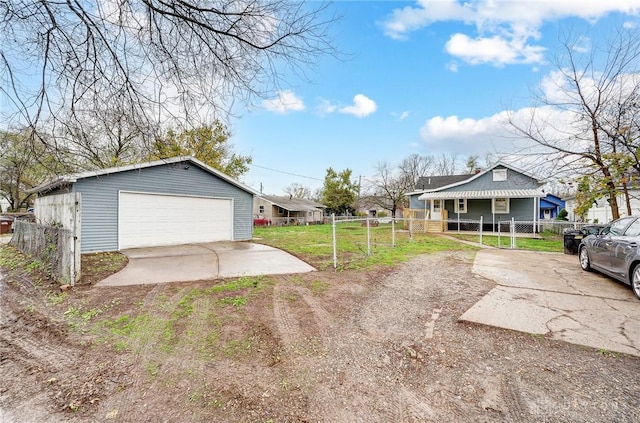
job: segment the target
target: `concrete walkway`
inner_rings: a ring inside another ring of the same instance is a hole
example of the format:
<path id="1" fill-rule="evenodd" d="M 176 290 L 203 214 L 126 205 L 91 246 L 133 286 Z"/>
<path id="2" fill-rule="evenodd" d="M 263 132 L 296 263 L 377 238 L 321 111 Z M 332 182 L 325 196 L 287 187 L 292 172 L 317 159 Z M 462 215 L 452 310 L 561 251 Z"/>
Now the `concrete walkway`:
<path id="1" fill-rule="evenodd" d="M 121 271 L 99 282 L 95 286 L 118 286 L 200 280 L 220 278 L 277 274 L 302 273 L 314 271 L 313 267 L 284 251 L 264 245 L 245 242 L 217 242 L 210 243 L 134 249 L 121 251 L 130 259 L 128 265 Z"/>
<path id="2" fill-rule="evenodd" d="M 472 272 L 496 282 L 497 286 L 461 316 L 460 320 L 468 321 L 546 336 L 551 338 L 604 350 L 620 352 L 640 356 L 640 302 L 628 286 L 597 273 L 583 272 L 580 267 L 577 256 L 561 254 L 510 250 L 482 250 L 477 253 Z"/>

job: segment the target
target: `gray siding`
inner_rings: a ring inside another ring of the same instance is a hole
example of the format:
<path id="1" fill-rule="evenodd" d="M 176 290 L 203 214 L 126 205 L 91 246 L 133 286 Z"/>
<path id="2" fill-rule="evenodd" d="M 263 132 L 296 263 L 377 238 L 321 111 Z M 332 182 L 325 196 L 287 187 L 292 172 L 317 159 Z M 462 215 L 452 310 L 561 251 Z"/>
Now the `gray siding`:
<path id="1" fill-rule="evenodd" d="M 420 194 L 415 194 L 410 196 L 409 207 L 411 209 L 425 209 L 425 201 L 423 200 L 418 200 L 419 196 L 423 193 L 418 193 Z M 429 207 L 427 202 L 427 208 Z"/>
<path id="2" fill-rule="evenodd" d="M 507 168 L 507 179 L 504 181 L 493 181 L 493 171 L 491 170 L 474 180 L 459 186 L 453 187 L 443 191 L 449 192 L 464 191 L 500 190 L 507 189 L 534 189 L 539 187 L 537 180 L 510 169 Z M 504 169 L 504 167 L 497 167 L 494 169 Z"/>
<path id="3" fill-rule="evenodd" d="M 118 250 L 118 191 L 146 192 L 214 197 L 221 198 L 233 198 L 234 209 L 233 235 L 235 240 L 247 240 L 252 238 L 252 209 L 253 195 L 219 178 L 191 163 L 174 163 L 81 179 L 72 185 L 72 191 L 82 193 L 82 253 Z"/>
<path id="4" fill-rule="evenodd" d="M 501 221 L 507 221 L 513 218 L 517 221 L 532 221 L 535 215 L 534 210 L 535 198 L 510 198 L 510 212 L 507 214 L 495 214 L 495 222 L 493 221 L 494 217 L 492 213 L 492 199 L 471 199 L 467 201 L 467 206 L 468 212 L 459 214 L 461 220 L 480 220 L 481 215 L 484 223 L 497 223 Z M 454 220 L 458 219 L 458 214 L 454 212 L 454 200 L 445 200 L 445 207 L 448 211 L 449 219 Z"/>

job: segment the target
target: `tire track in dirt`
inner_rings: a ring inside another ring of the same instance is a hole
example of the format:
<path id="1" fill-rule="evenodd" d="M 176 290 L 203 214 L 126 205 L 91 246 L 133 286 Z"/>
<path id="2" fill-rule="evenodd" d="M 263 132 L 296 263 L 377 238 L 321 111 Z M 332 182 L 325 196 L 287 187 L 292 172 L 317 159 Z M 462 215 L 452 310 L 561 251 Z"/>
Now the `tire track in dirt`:
<path id="1" fill-rule="evenodd" d="M 437 416 L 437 414 L 427 401 L 415 392 L 411 391 L 404 387 L 400 387 L 397 395 L 396 396 L 396 414 L 392 417 L 391 421 L 395 421 L 399 423 L 421 422 L 428 421 L 434 421 Z"/>
<path id="2" fill-rule="evenodd" d="M 308 288 L 297 286 L 296 290 L 310 308 L 314 315 L 315 320 L 323 337 L 323 345 L 325 339 L 331 336 L 335 327 L 335 323 L 333 317 L 326 311 Z"/>
<path id="3" fill-rule="evenodd" d="M 15 289 L 5 286 L 0 273 L 0 372 L 3 376 L 0 381 L 0 421 L 22 421 L 27 422 L 47 419 L 43 416 L 39 416 L 35 410 L 41 410 L 34 404 L 50 404 L 50 391 L 42 386 L 44 379 L 57 380 L 51 376 L 74 366 L 78 352 L 64 343 L 62 339 L 54 338 L 63 331 L 56 327 L 56 322 L 47 314 L 46 303 L 32 300 L 37 297 L 32 284 L 26 286 L 21 282 Z M 28 385 L 35 388 L 29 391 L 8 383 L 19 379 L 33 381 Z M 30 417 L 16 420 L 5 411 L 7 410 Z M 31 312 L 25 311 L 27 306 L 36 308 Z M 18 307 L 25 309 L 20 311 Z"/>
<path id="4" fill-rule="evenodd" d="M 292 293 L 296 293 L 301 298 L 311 311 L 320 335 L 317 339 L 320 343 L 319 347 L 325 348 L 327 340 L 332 334 L 335 328 L 335 322 L 332 316 L 325 309 L 308 288 L 300 286 L 289 286 L 277 285 L 274 287 L 273 300 L 273 307 L 274 315 L 278 331 L 286 348 L 295 350 L 306 337 L 301 327 L 300 323 L 293 313 L 291 308 L 287 302 L 287 296 Z"/>
<path id="5" fill-rule="evenodd" d="M 286 294 L 289 290 L 279 284 L 274 286 L 273 295 L 273 311 L 276 324 L 284 349 L 287 351 L 295 350 L 296 347 L 300 342 L 302 338 L 302 332 L 298 321 L 292 313 L 292 309 L 287 303 Z"/>
<path id="6" fill-rule="evenodd" d="M 506 377 L 501 386 L 502 386 L 503 398 L 507 407 L 507 413 L 511 418 L 511 422 L 524 422 L 529 420 L 525 417 L 530 415 L 528 407 L 521 395 L 518 385 L 519 385 L 517 380 Z"/>
<path id="7" fill-rule="evenodd" d="M 125 392 L 122 396 L 115 404 L 111 405 L 110 415 L 123 417 L 119 421 L 125 422 L 136 421 L 136 417 L 132 411 L 136 399 L 135 397 L 145 390 L 140 388 L 145 375 L 144 365 L 153 357 L 153 350 L 158 340 L 163 336 L 164 325 L 154 325 L 156 321 L 171 315 L 176 308 L 179 301 L 184 295 L 186 288 L 181 289 L 167 301 L 168 307 L 158 307 L 156 304 L 157 297 L 166 290 L 165 284 L 157 284 L 146 296 L 138 316 L 143 315 L 147 312 L 155 310 L 162 310 L 164 314 L 157 316 L 151 316 L 152 319 L 147 320 L 141 330 L 146 335 L 135 339 L 138 343 L 131 348 L 136 357 L 132 364 L 132 372 L 130 375 L 133 380 L 127 387 Z"/>

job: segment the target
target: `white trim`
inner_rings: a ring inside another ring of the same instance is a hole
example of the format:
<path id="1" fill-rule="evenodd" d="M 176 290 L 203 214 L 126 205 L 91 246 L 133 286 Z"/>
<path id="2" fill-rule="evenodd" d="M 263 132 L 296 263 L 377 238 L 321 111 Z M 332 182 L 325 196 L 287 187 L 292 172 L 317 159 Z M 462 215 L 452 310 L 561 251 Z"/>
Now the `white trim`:
<path id="1" fill-rule="evenodd" d="M 510 212 L 510 198 L 506 197 L 499 197 L 495 198 L 492 198 L 492 213 L 495 214 L 509 214 Z M 496 200 L 502 200 L 502 199 L 506 200 L 506 210 L 496 210 Z"/>
<path id="2" fill-rule="evenodd" d="M 507 197 L 510 198 L 537 198 L 544 197 L 546 194 L 539 189 L 505 189 L 503 190 L 491 190 L 469 191 L 459 191 L 429 192 L 425 193 L 418 197 L 419 200 L 436 199 L 453 199 L 457 198 L 478 199 L 501 198 Z"/>
<path id="3" fill-rule="evenodd" d="M 260 195 L 257 191 L 237 181 L 220 171 L 191 156 L 178 156 L 176 157 L 130 165 L 102 169 L 66 175 L 60 177 L 42 184 L 29 190 L 28 192 L 39 192 L 53 189 L 66 183 L 74 183 L 78 180 L 93 177 L 134 170 L 140 170 L 145 168 L 177 163 L 184 162 L 189 162 L 233 185 L 245 191 L 254 195 Z"/>
<path id="4" fill-rule="evenodd" d="M 152 192 L 119 190 L 118 195 L 117 228 L 117 237 L 118 249 L 145 247 L 149 246 L 174 245 L 196 242 L 207 242 L 223 240 L 234 241 L 234 198 Z M 184 211 L 187 219 L 174 213 L 182 203 L 195 206 Z M 128 202 L 123 201 L 123 195 L 130 195 Z M 131 202 L 135 196 L 143 196 L 140 200 Z M 147 213 L 151 217 L 144 218 L 142 213 Z M 136 242 L 131 241 L 134 235 L 138 237 Z M 209 210 L 213 210 L 213 214 L 205 213 Z M 199 214 L 197 210 L 206 212 Z M 138 206 L 143 210 L 139 211 Z M 123 220 L 126 215 L 127 219 Z"/>
<path id="5" fill-rule="evenodd" d="M 454 200 L 454 213 L 462 214 L 466 214 L 468 211 L 467 203 L 467 199 L 465 198 L 458 198 Z M 460 210 L 459 206 L 462 199 L 463 205 L 463 206 L 462 210 Z"/>
<path id="6" fill-rule="evenodd" d="M 492 177 L 493 182 L 499 182 L 506 181 L 508 177 L 507 168 L 502 168 L 498 169 L 492 169 Z"/>

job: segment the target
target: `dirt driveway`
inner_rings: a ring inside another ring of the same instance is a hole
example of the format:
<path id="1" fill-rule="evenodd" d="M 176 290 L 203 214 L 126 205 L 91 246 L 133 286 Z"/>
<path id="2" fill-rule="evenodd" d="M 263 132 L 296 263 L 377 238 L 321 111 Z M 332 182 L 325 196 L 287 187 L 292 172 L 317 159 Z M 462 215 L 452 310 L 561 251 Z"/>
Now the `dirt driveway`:
<path id="1" fill-rule="evenodd" d="M 7 276 L 0 291 L 0 421 L 110 422 L 185 421 L 194 422 L 569 422 L 640 422 L 640 358 L 556 341 L 544 335 L 534 335 L 460 321 L 461 316 L 495 286 L 493 282 L 472 272 L 475 252 L 452 252 L 420 256 L 385 272 L 318 272 L 226 281 L 78 289 L 56 304 L 38 295 L 36 288 L 16 275 Z"/>

